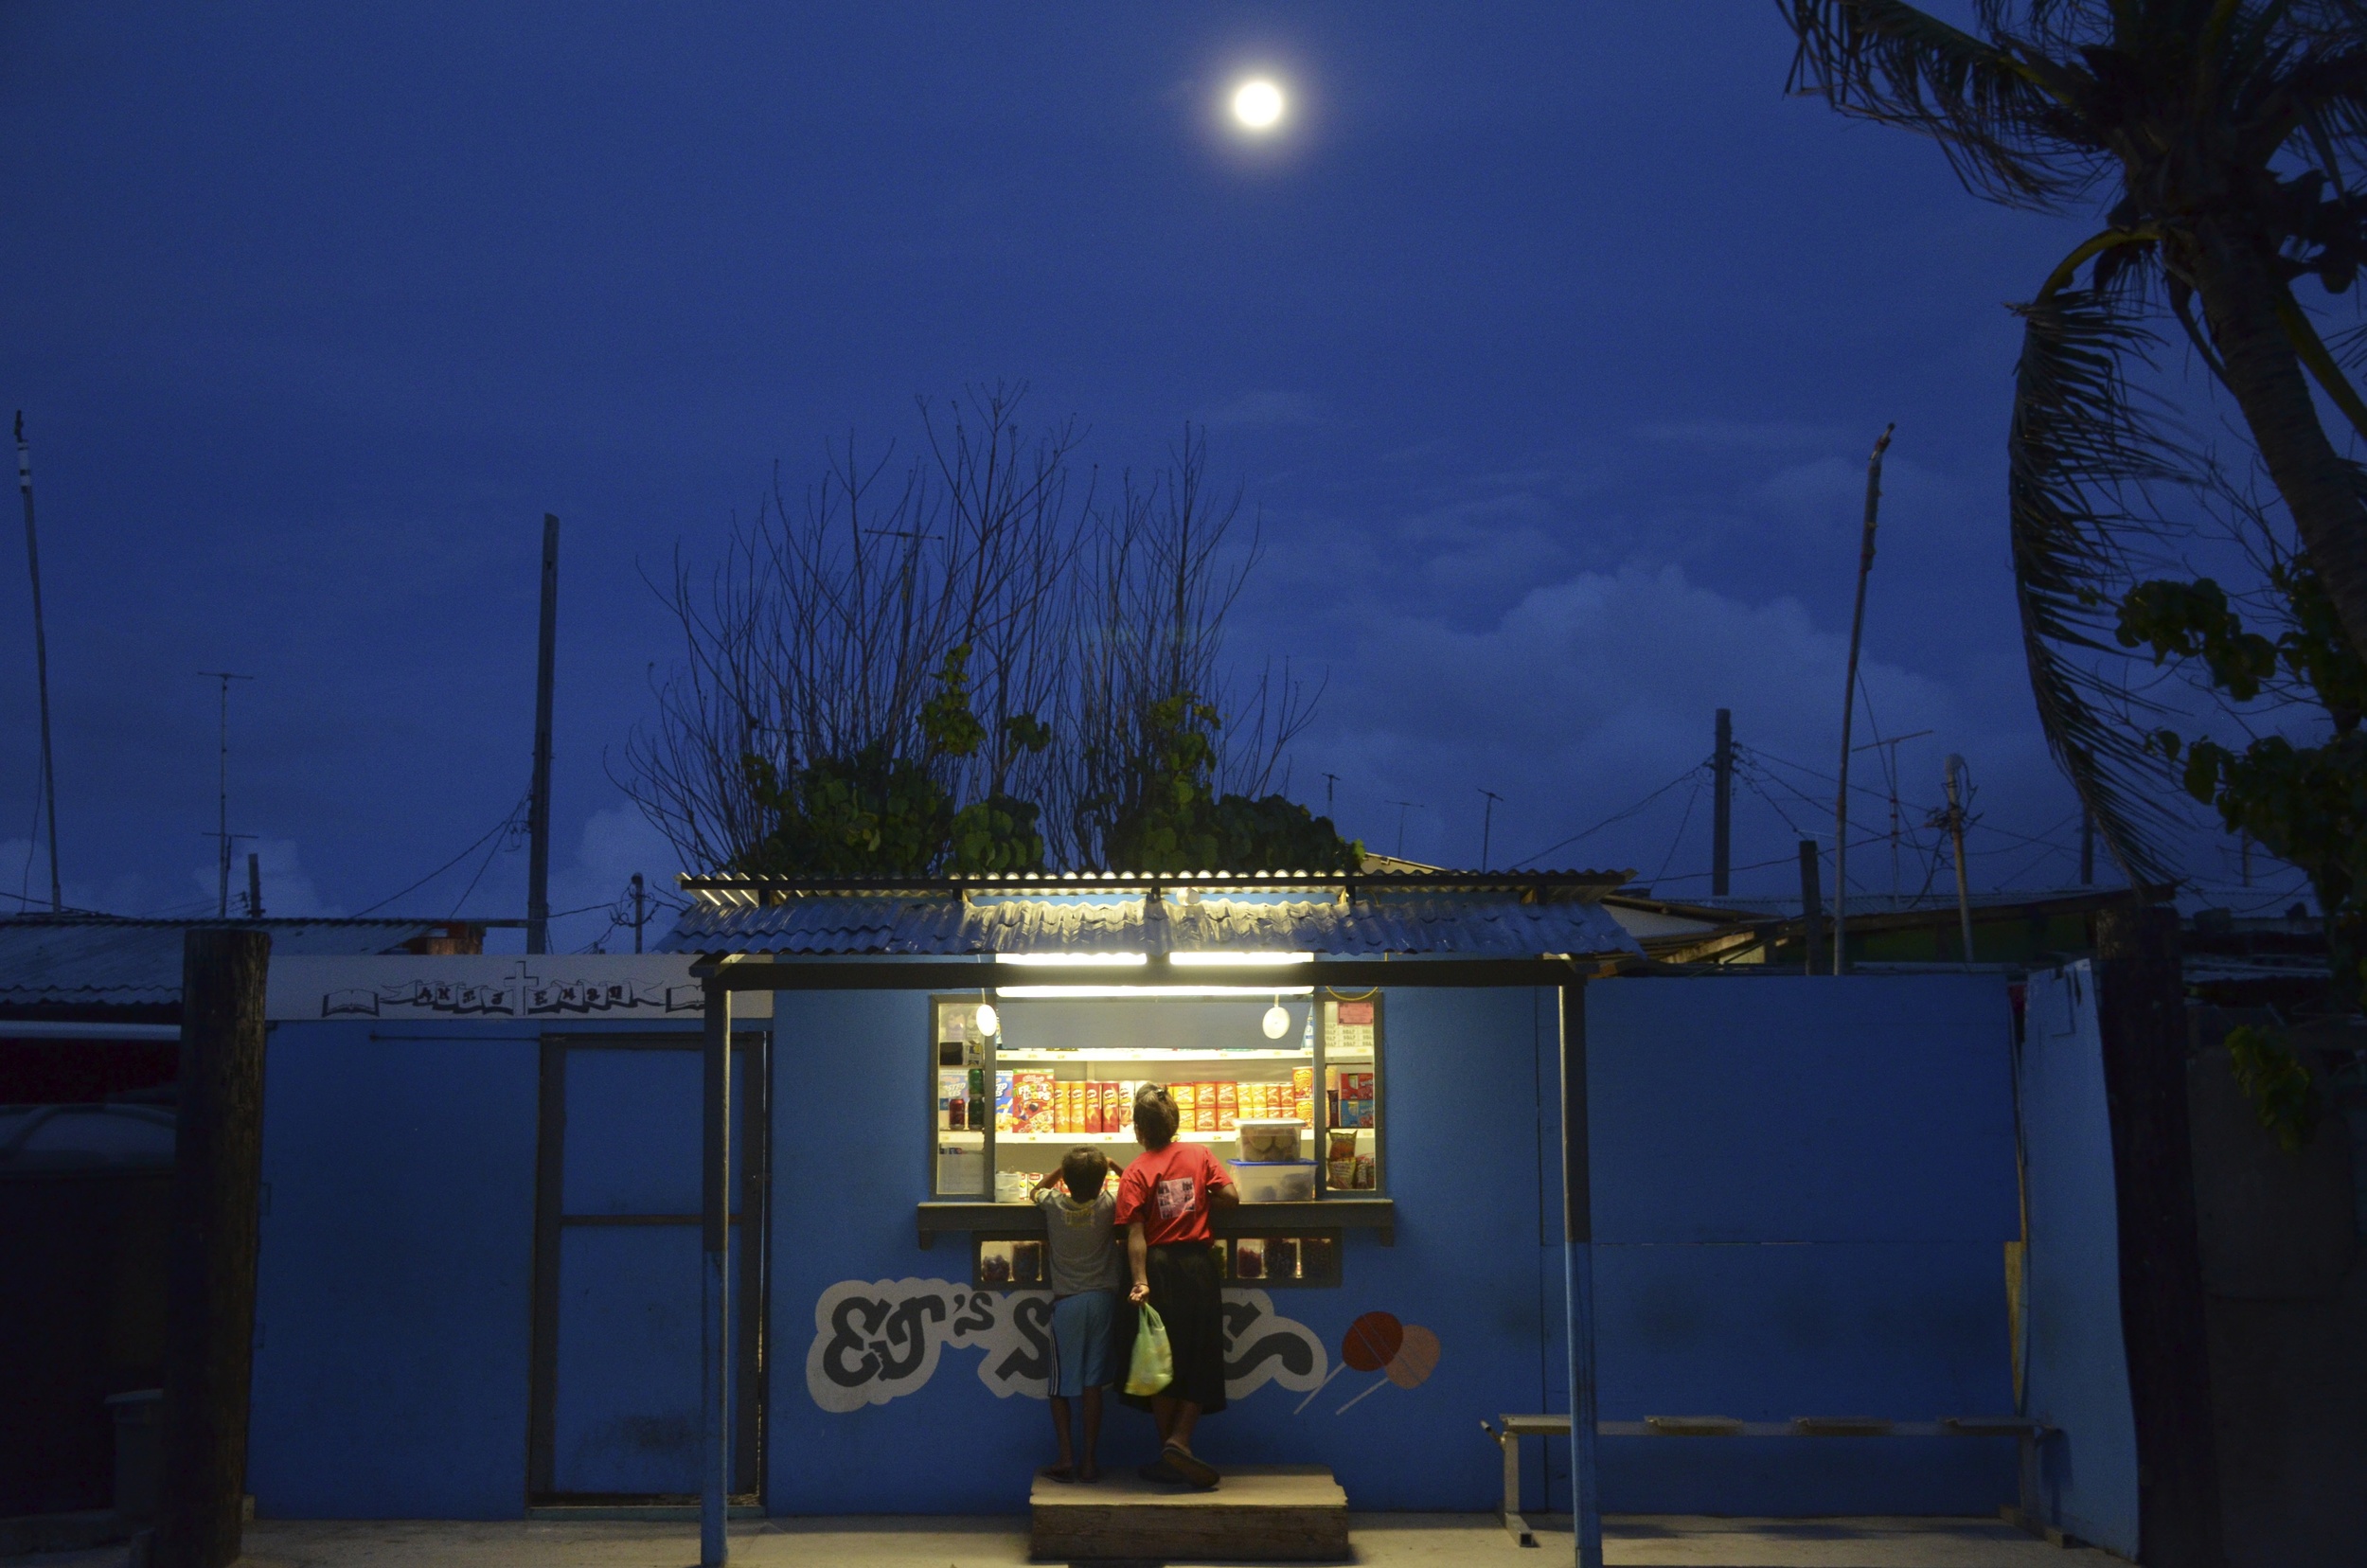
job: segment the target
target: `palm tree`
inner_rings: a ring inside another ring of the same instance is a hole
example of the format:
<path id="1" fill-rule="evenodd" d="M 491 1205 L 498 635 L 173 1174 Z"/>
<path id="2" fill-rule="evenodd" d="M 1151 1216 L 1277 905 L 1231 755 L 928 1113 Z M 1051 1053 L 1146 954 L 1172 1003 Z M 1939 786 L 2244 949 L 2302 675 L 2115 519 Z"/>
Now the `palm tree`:
<path id="1" fill-rule="evenodd" d="M 2107 717 L 2111 688 L 2087 653 L 2110 647 L 2109 627 L 2130 537 L 2160 529 L 2145 490 L 2198 477 L 2128 373 L 2157 341 L 2153 324 L 2175 322 L 2235 405 L 2352 647 L 2367 652 L 2367 484 L 2322 422 L 2311 381 L 2357 431 L 2367 434 L 2367 410 L 2293 286 L 2308 276 L 2331 295 L 2349 288 L 2367 244 L 2367 0 L 1976 0 L 1974 33 L 1895 0 L 1780 0 L 1798 41 L 1790 88 L 1824 96 L 1837 111 L 1931 136 L 1968 190 L 2004 205 L 2056 214 L 2104 208 L 2104 226 L 2067 254 L 2019 312 L 2025 327 L 2009 439 L 2009 517 L 2025 653 L 2048 739 L 2131 882 L 2161 873 L 2155 779 L 2135 729 Z"/>

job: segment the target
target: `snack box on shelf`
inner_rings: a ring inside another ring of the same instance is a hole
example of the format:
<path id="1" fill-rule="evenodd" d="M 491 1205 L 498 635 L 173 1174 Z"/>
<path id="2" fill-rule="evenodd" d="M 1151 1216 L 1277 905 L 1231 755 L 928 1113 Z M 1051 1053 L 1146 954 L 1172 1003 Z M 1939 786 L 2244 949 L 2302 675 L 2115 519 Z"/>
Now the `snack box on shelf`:
<path id="1" fill-rule="evenodd" d="M 1235 1161 L 1230 1167 L 1244 1203 L 1308 1202 L 1315 1198 L 1315 1162 L 1308 1160 L 1282 1161 Z"/>
<path id="2" fill-rule="evenodd" d="M 1296 1117 L 1243 1118 L 1236 1124 L 1240 1159 L 1249 1162 L 1296 1162 L 1300 1152 L 1300 1134 L 1306 1124 Z"/>

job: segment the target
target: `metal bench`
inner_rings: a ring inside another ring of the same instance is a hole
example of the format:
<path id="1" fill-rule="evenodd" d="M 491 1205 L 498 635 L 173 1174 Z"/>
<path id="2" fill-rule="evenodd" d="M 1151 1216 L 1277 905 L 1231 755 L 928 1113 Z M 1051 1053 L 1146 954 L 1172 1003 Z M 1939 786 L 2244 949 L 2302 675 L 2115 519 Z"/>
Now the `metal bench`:
<path id="1" fill-rule="evenodd" d="M 1502 1431 L 1483 1419 L 1480 1426 L 1499 1444 L 1503 1455 L 1504 1489 L 1502 1521 L 1519 1546 L 1537 1547 L 1536 1535 L 1520 1512 L 1521 1470 L 1519 1446 L 1522 1436 L 1567 1436 L 1572 1431 L 1572 1417 L 1567 1415 L 1506 1415 L 1501 1416 Z"/>
<path id="2" fill-rule="evenodd" d="M 1895 1437 L 2003 1437 L 2034 1441 L 2053 1429 L 2025 1417 L 1957 1417 L 1924 1422 L 1864 1417 L 1800 1417 L 1785 1422 L 1751 1422 L 1720 1416 L 1648 1417 L 1640 1421 L 1597 1421 L 1596 1432 L 1602 1436 L 1799 1438 Z M 1536 1535 L 1520 1511 L 1520 1439 L 1525 1436 L 1569 1436 L 1573 1427 L 1569 1415 L 1502 1415 L 1500 1427 L 1483 1419 L 1480 1426 L 1503 1450 L 1504 1488 L 1502 1520 L 1507 1531 L 1521 1547 L 1536 1547 Z"/>

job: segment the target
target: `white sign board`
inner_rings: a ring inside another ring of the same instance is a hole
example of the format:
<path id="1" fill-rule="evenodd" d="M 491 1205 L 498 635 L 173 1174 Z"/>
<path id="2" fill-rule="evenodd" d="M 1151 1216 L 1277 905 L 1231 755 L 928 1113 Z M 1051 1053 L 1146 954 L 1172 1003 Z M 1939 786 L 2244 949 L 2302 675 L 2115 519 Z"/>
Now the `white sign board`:
<path id="1" fill-rule="evenodd" d="M 405 954 L 276 958 L 270 963 L 265 1013 L 273 1021 L 477 1019 L 508 1018 L 553 1022 L 578 1020 L 696 1022 L 703 1012 L 703 989 L 690 974 L 691 954 L 417 955 Z M 734 997 L 734 1017 L 771 1016 L 771 994 L 742 991 Z"/>

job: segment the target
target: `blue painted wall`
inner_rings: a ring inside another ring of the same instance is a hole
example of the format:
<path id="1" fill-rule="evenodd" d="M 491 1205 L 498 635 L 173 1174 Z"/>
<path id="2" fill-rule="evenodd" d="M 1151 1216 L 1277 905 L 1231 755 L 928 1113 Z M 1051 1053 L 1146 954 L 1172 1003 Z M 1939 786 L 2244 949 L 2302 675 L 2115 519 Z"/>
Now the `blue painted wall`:
<path id="1" fill-rule="evenodd" d="M 1272 1291 L 1274 1311 L 1308 1326 L 1336 1356 L 1340 1338 L 1357 1314 L 1378 1309 L 1436 1332 L 1443 1351 L 1435 1372 L 1415 1388 L 1379 1387 L 1343 1417 L 1338 1408 L 1379 1381 L 1350 1371 L 1294 1415 L 1303 1395 L 1270 1382 L 1204 1423 L 1198 1446 L 1217 1463 L 1329 1463 L 1359 1507 L 1479 1509 L 1501 1490 L 1500 1457 L 1477 1429 L 1480 1416 L 1543 1407 L 1547 1299 L 1540 1286 L 1536 996 L 1526 991 L 1394 991 L 1386 997 L 1390 1185 L 1400 1214 L 1396 1247 L 1354 1234 L 1347 1239 L 1342 1289 Z M 917 995 L 776 996 L 775 1249 L 768 1506 L 774 1513 L 1012 1512 L 1023 1506 L 1030 1470 L 1049 1459 L 1051 1434 L 1041 1400 L 998 1396 L 977 1376 L 982 1351 L 949 1347 L 918 1391 L 842 1414 L 822 1411 L 809 1394 L 805 1368 L 820 1294 L 841 1280 L 967 1279 L 967 1254 L 950 1238 L 924 1253 L 913 1238 L 913 1204 L 923 1199 L 927 1132 L 913 1116 L 930 1080 L 926 1000 Z M 1139 1463 L 1155 1446 L 1148 1417 L 1119 1407 L 1109 1415 L 1104 1455 L 1111 1463 Z"/>
<path id="2" fill-rule="evenodd" d="M 1817 1415 L 1917 1419 L 2014 1410 L 2002 1244 L 2018 1238 L 2009 1007 L 2002 982 L 1991 976 L 1640 979 L 1588 989 L 1600 1414 L 1606 1421 L 1707 1413 L 1769 1422 Z M 1750 1513 L 1988 1513 L 2016 1495 L 2014 1447 L 1999 1440 L 1612 1438 L 1600 1445 L 1604 1506 L 1614 1511 Z"/>
<path id="3" fill-rule="evenodd" d="M 270 1205 L 262 1218 L 248 1486 L 267 1517 L 499 1518 L 524 1514 L 539 1049 L 534 1030 L 484 1025 L 385 1029 L 356 1021 L 274 1025 L 267 1044 L 263 1171 Z"/>
<path id="4" fill-rule="evenodd" d="M 1656 1414 L 1940 1416 L 2012 1409 L 2001 1243 L 2017 1236 L 2008 1018 L 2002 986 L 1986 978 L 1622 980 L 1589 989 L 1603 1416 L 1618 1420 Z M 283 1025 L 274 1030 L 267 1090 L 265 1220 L 251 1477 L 262 1509 L 277 1516 L 504 1517 L 523 1511 L 539 1047 L 531 1028 Z M 1561 1324 L 1557 1015 L 1551 993 L 1404 989 L 1386 995 L 1389 1187 L 1400 1212 L 1397 1246 L 1351 1234 L 1340 1289 L 1271 1292 L 1273 1311 L 1306 1326 L 1333 1358 L 1357 1314 L 1383 1310 L 1439 1336 L 1437 1369 L 1410 1390 L 1347 1372 L 1313 1399 L 1269 1382 L 1202 1429 L 1214 1460 L 1328 1463 L 1360 1508 L 1487 1509 L 1501 1491 L 1501 1462 L 1479 1419 L 1568 1406 Z M 818 1405 L 806 1381 L 820 1299 L 842 1282 L 943 1278 L 967 1292 L 967 1250 L 952 1238 L 919 1249 L 913 1206 L 926 1197 L 933 1074 L 925 996 L 839 992 L 775 999 L 766 1492 L 774 1513 L 1016 1511 L 1050 1444 L 1044 1405 L 980 1374 L 1013 1346 L 939 1345 L 934 1374 L 899 1397 L 838 1413 Z M 1975 1441 L 1611 1439 L 1603 1445 L 1605 1505 L 1614 1510 L 1987 1512 L 2015 1493 L 2011 1446 Z M 1567 1506 L 1567 1446 L 1530 1459 L 1530 1506 Z M 1149 1449 L 1148 1417 L 1112 1410 L 1105 1457 L 1126 1463 Z M 619 1329 L 592 1360 L 631 1357 L 636 1336 Z"/>
<path id="5" fill-rule="evenodd" d="M 2020 1072 L 2030 1221 L 2025 1393 L 2027 1413 L 2059 1430 L 2039 1447 L 2033 1503 L 2042 1519 L 2133 1559 L 2138 1552 L 2137 1452 L 2121 1321 L 2116 1189 L 2091 964 L 2083 962 L 2029 979 Z"/>

